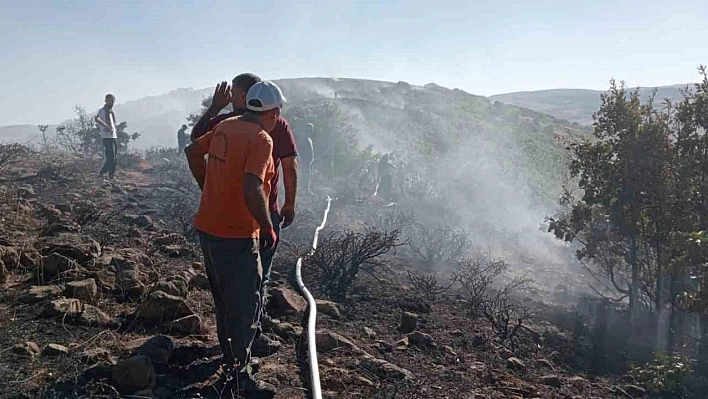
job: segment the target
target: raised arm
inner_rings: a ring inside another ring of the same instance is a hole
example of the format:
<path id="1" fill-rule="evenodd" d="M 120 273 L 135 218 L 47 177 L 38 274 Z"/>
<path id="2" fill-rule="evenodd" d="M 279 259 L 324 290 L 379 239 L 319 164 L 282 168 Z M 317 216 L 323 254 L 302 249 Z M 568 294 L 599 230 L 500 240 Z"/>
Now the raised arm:
<path id="1" fill-rule="evenodd" d="M 231 89 L 227 82 L 222 82 L 216 86 L 210 107 L 205 112 L 193 127 L 191 134 L 191 140 L 194 141 L 206 134 L 209 130 L 209 121 L 220 113 L 219 112 L 231 102 Z"/>

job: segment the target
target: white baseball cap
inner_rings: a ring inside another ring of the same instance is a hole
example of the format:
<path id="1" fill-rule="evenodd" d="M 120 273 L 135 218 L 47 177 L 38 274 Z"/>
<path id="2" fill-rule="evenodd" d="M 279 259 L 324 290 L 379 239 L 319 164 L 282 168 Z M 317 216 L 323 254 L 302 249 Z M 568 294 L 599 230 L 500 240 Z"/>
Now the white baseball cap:
<path id="1" fill-rule="evenodd" d="M 281 90 L 274 82 L 265 80 L 254 84 L 248 91 L 246 97 L 246 106 L 248 110 L 260 112 L 267 111 L 281 107 L 287 101 Z"/>

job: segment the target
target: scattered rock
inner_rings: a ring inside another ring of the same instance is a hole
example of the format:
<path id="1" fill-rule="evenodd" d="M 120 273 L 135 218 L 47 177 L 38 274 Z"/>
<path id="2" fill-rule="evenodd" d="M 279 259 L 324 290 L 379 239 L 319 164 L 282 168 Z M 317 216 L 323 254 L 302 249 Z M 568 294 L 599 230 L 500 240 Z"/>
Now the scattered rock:
<path id="1" fill-rule="evenodd" d="M 359 348 L 350 340 L 338 334 L 332 332 L 326 331 L 316 331 L 316 343 L 318 350 L 322 350 L 323 352 L 327 352 L 337 348 L 344 347 L 360 353 L 364 351 Z"/>
<path id="2" fill-rule="evenodd" d="M 52 205 L 43 204 L 39 204 L 39 208 L 37 212 L 38 215 L 43 217 L 47 219 L 47 221 L 51 224 L 61 221 L 62 213 L 61 211 Z"/>
<path id="3" fill-rule="evenodd" d="M 176 233 L 169 233 L 156 238 L 152 241 L 153 245 L 158 246 L 170 245 L 171 244 L 187 245 L 187 241 L 183 234 Z"/>
<path id="4" fill-rule="evenodd" d="M 364 332 L 367 337 L 371 339 L 375 339 L 377 335 L 375 331 L 374 330 L 370 328 L 365 326 L 363 329 Z"/>
<path id="5" fill-rule="evenodd" d="M 48 286 L 30 286 L 29 290 L 25 294 L 20 297 L 20 301 L 24 303 L 34 304 L 43 300 L 60 296 L 62 293 L 61 287 L 50 285 Z"/>
<path id="6" fill-rule="evenodd" d="M 507 367 L 518 371 L 523 371 L 527 368 L 526 367 L 525 363 L 521 360 L 515 357 L 511 357 L 507 359 Z"/>
<path id="7" fill-rule="evenodd" d="M 267 305 L 268 314 L 274 317 L 278 317 L 285 314 L 300 313 L 305 311 L 307 307 L 307 301 L 292 290 L 287 288 L 278 287 L 270 290 L 271 297 Z"/>
<path id="8" fill-rule="evenodd" d="M 30 341 L 23 342 L 25 343 L 15 345 L 12 349 L 12 352 L 17 355 L 21 356 L 34 358 L 36 355 L 40 354 L 40 350 L 39 346 L 35 343 Z"/>
<path id="9" fill-rule="evenodd" d="M 60 210 L 62 212 L 69 212 L 69 213 L 73 212 L 73 208 L 71 204 L 66 202 L 61 202 L 54 205 L 56 209 Z"/>
<path id="10" fill-rule="evenodd" d="M 169 326 L 170 331 L 174 331 L 182 333 L 187 335 L 196 334 L 201 331 L 201 319 L 195 314 L 178 319 L 171 322 Z"/>
<path id="11" fill-rule="evenodd" d="M 394 344 L 397 350 L 406 350 L 410 343 L 408 336 L 403 338 L 395 342 Z"/>
<path id="12" fill-rule="evenodd" d="M 413 379 L 413 375 L 410 371 L 390 363 L 382 359 L 373 358 L 369 356 L 370 357 L 365 357 L 359 362 L 359 366 L 372 373 L 382 380 L 390 380 Z"/>
<path id="13" fill-rule="evenodd" d="M 4 263 L 6 268 L 10 270 L 14 269 L 21 264 L 21 256 L 17 249 L 13 247 L 7 246 L 0 246 L 0 261 Z"/>
<path id="14" fill-rule="evenodd" d="M 171 356 L 174 350 L 174 345 L 173 341 L 170 337 L 163 335 L 158 335 L 152 337 L 146 341 L 139 347 L 135 350 L 134 355 L 144 355 L 151 359 L 153 362 L 165 364 L 168 363 Z"/>
<path id="15" fill-rule="evenodd" d="M 487 345 L 488 341 L 487 337 L 483 335 L 478 334 L 473 337 L 472 342 L 472 346 L 475 347 L 482 347 Z"/>
<path id="16" fill-rule="evenodd" d="M 556 351 L 552 351 L 549 356 L 551 360 L 557 363 L 559 363 L 563 362 L 563 357 L 560 352 Z"/>
<path id="17" fill-rule="evenodd" d="M 83 363 L 90 364 L 94 364 L 100 362 L 106 362 L 110 364 L 115 364 L 115 358 L 111 354 L 110 350 L 103 348 L 94 348 L 92 349 L 88 349 L 82 352 L 79 358 Z"/>
<path id="18" fill-rule="evenodd" d="M 94 303 L 98 296 L 98 288 L 96 282 L 93 278 L 83 280 L 79 281 L 73 281 L 66 284 L 65 290 L 65 294 L 67 297 L 79 299 L 85 302 Z"/>
<path id="19" fill-rule="evenodd" d="M 546 375 L 539 378 L 539 382 L 545 385 L 551 386 L 555 388 L 559 388 L 563 385 L 560 379 L 557 375 Z"/>
<path id="20" fill-rule="evenodd" d="M 90 326 L 98 326 L 108 328 L 117 328 L 121 324 L 117 321 L 98 308 L 94 306 L 88 305 L 84 305 L 84 309 L 79 318 L 79 323 L 83 325 Z"/>
<path id="21" fill-rule="evenodd" d="M 126 214 L 123 219 L 128 223 L 139 227 L 144 228 L 150 227 L 153 223 L 152 219 L 147 215 L 135 215 Z"/>
<path id="22" fill-rule="evenodd" d="M 58 236 L 60 234 L 65 233 L 69 233 L 76 234 L 80 232 L 80 226 L 74 223 L 62 222 L 57 221 L 52 223 L 48 226 L 40 233 L 40 237 Z"/>
<path id="23" fill-rule="evenodd" d="M 209 290 L 210 286 L 208 278 L 205 274 L 201 273 L 192 277 L 189 282 L 189 287 L 194 287 L 205 290 Z"/>
<path id="24" fill-rule="evenodd" d="M 161 291 L 155 291 L 150 294 L 147 299 L 136 311 L 136 317 L 146 320 L 158 322 L 167 322 L 171 321 L 194 314 L 183 298 L 167 294 Z"/>
<path id="25" fill-rule="evenodd" d="M 141 281 L 139 279 L 139 270 L 138 265 L 135 261 L 116 255 L 111 258 L 110 265 L 114 267 L 116 271 L 116 287 L 126 298 L 137 299 L 143 295 L 145 288 Z"/>
<path id="26" fill-rule="evenodd" d="M 195 270 L 203 270 L 204 268 L 203 264 L 200 262 L 193 262 L 192 264 L 192 268 Z M 272 274 L 272 271 L 271 272 Z"/>
<path id="27" fill-rule="evenodd" d="M 403 312 L 401 318 L 401 322 L 398 330 L 404 333 L 409 333 L 414 331 L 417 327 L 417 323 L 418 315 L 414 313 L 408 312 Z"/>
<path id="28" fill-rule="evenodd" d="M 41 254 L 46 256 L 53 253 L 59 254 L 74 260 L 80 263 L 86 262 L 96 257 L 100 252 L 100 245 L 90 237 L 82 235 L 70 233 L 60 233 L 55 236 L 45 237 L 40 237 L 34 244 L 35 248 L 39 250 Z"/>
<path id="29" fill-rule="evenodd" d="M 299 326 L 294 326 L 293 324 L 285 322 L 281 322 L 276 319 L 272 319 L 268 324 L 264 323 L 264 327 L 269 329 L 276 335 L 285 339 L 294 339 L 300 336 L 303 332 L 303 328 Z"/>
<path id="30" fill-rule="evenodd" d="M 499 350 L 499 354 L 501 358 L 506 360 L 514 356 L 514 353 L 510 350 L 506 348 L 502 348 Z"/>
<path id="31" fill-rule="evenodd" d="M 417 346 L 434 346 L 435 343 L 432 337 L 428 334 L 423 333 L 419 331 L 416 331 L 407 335 L 407 337 L 411 344 Z"/>
<path id="32" fill-rule="evenodd" d="M 144 389 L 154 387 L 156 380 L 156 375 L 153 366 L 149 357 L 141 355 L 119 361 L 112 369 L 112 378 L 115 385 L 121 392 L 128 393 L 132 393 Z"/>
<path id="33" fill-rule="evenodd" d="M 98 285 L 102 290 L 110 292 L 116 288 L 116 274 L 109 270 L 101 270 L 96 272 L 95 272 L 93 276 Z"/>
<path id="34" fill-rule="evenodd" d="M 318 299 L 317 298 L 316 303 L 318 313 L 326 314 L 334 318 L 341 318 L 341 311 L 338 304 L 330 301 Z"/>
<path id="35" fill-rule="evenodd" d="M 455 358 L 458 356 L 458 353 L 454 351 L 454 350 L 451 346 L 447 345 L 445 345 L 441 347 L 447 354 Z"/>
<path id="36" fill-rule="evenodd" d="M 583 383 L 586 381 L 583 377 L 579 376 L 574 376 L 572 377 L 571 377 L 567 380 L 571 383 Z"/>
<path id="37" fill-rule="evenodd" d="M 23 250 L 20 255 L 20 264 L 24 267 L 30 270 L 35 270 L 41 266 L 42 262 L 42 257 L 40 253 L 36 250 L 32 248 L 28 248 L 30 249 Z"/>
<path id="38" fill-rule="evenodd" d="M 540 359 L 536 362 L 539 367 L 546 368 L 551 370 L 555 370 L 555 369 L 552 363 L 549 361 L 545 359 Z"/>
<path id="39" fill-rule="evenodd" d="M 0 283 L 4 283 L 7 281 L 8 275 L 8 271 L 3 261 L 1 259 L 0 261 Z"/>
<path id="40" fill-rule="evenodd" d="M 64 274 L 79 267 L 78 265 L 74 260 L 62 255 L 58 253 L 51 253 L 43 258 L 42 267 L 38 270 L 44 281 L 50 280 L 60 274 Z"/>
<path id="41" fill-rule="evenodd" d="M 44 317 L 57 317 L 61 316 L 74 317 L 79 315 L 82 310 L 82 304 L 78 299 L 72 298 L 62 298 L 51 301 L 45 308 L 40 315 Z"/>
<path id="42" fill-rule="evenodd" d="M 379 340 L 378 340 L 373 344 L 382 352 L 390 352 L 394 349 L 393 345 L 387 342 Z"/>
<path id="43" fill-rule="evenodd" d="M 187 285 L 183 279 L 176 278 L 170 281 L 159 281 L 155 284 L 154 291 L 162 291 L 170 295 L 186 298 L 187 294 Z"/>
<path id="44" fill-rule="evenodd" d="M 61 356 L 66 355 L 69 353 L 69 349 L 67 347 L 57 344 L 51 343 L 46 346 L 42 352 L 42 355 L 47 356 Z"/>
<path id="45" fill-rule="evenodd" d="M 165 245 L 160 247 L 160 251 L 170 257 L 176 258 L 189 255 L 193 253 L 193 250 L 188 246 L 174 244 L 172 245 Z"/>
<path id="46" fill-rule="evenodd" d="M 623 388 L 628 394 L 635 398 L 645 396 L 647 391 L 643 388 L 636 385 L 625 385 Z"/>
<path id="47" fill-rule="evenodd" d="M 36 197 L 36 194 L 32 186 L 28 185 L 24 185 L 24 186 L 19 187 L 16 192 L 19 197 L 24 199 L 28 199 Z"/>

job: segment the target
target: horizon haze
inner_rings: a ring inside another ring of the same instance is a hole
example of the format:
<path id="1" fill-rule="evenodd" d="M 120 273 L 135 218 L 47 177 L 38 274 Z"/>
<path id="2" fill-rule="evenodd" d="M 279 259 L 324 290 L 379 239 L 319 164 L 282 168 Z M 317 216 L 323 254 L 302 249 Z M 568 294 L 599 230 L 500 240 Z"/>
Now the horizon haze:
<path id="1" fill-rule="evenodd" d="M 682 0 L 667 4 L 657 1 L 594 2 L 569 8 L 565 2 L 550 0 L 535 3 L 507 2 L 505 8 L 492 1 L 469 2 L 453 0 L 443 7 L 419 0 L 401 3 L 337 1 L 272 2 L 216 1 L 205 4 L 181 4 L 160 0 L 147 3 L 132 1 L 112 3 L 81 1 L 69 3 L 36 0 L 19 3 L 4 1 L 0 18 L 3 74 L 0 84 L 0 125 L 35 124 L 55 124 L 72 117 L 75 104 L 94 110 L 101 106 L 104 94 L 112 91 L 120 103 L 165 93 L 175 88 L 204 88 L 248 70 L 268 79 L 322 76 L 405 82 L 416 85 L 431 83 L 486 96 L 504 93 L 561 88 L 606 89 L 609 79 L 625 80 L 629 87 L 654 87 L 698 80 L 696 71 L 708 49 L 707 12 L 697 0 Z"/>

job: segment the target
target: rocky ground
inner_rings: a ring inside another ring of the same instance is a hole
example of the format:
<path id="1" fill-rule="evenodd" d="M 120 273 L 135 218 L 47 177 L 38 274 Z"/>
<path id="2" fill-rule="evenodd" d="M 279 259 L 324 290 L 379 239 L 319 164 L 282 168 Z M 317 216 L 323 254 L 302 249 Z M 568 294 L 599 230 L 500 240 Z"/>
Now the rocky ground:
<path id="1" fill-rule="evenodd" d="M 117 181 L 105 181 L 96 175 L 100 160 L 33 154 L 0 170 L 0 371 L 0 398 L 111 398 L 115 397 L 222 398 L 216 371 L 219 358 L 211 300 L 199 250 L 188 228 L 192 209 L 198 197 L 182 162 L 173 158 L 123 159 Z M 575 343 L 570 333 L 541 315 L 520 332 L 516 345 L 502 345 L 484 320 L 468 318 L 463 298 L 451 294 L 431 303 L 420 298 L 404 283 L 402 268 L 382 282 L 361 276 L 347 300 L 338 303 L 320 300 L 317 339 L 322 386 L 328 398 L 637 398 L 644 392 L 628 380 L 613 381 L 570 367 Z M 277 353 L 261 358 L 259 377 L 278 387 L 277 398 L 308 398 L 309 377 L 302 324 L 307 305 L 288 283 L 296 249 L 308 243 L 325 207 L 322 197 L 302 197 L 297 224 L 286 230 L 274 268 L 274 286 L 267 310 L 275 319 L 266 325 L 267 331 L 283 345 Z M 382 205 L 374 202 L 334 204 L 330 230 L 360 225 L 358 214 Z M 532 297 L 539 315 L 552 313 L 553 307 Z M 313 273 L 305 271 L 305 283 L 321 298 Z M 406 263 L 400 254 L 396 264 Z"/>

